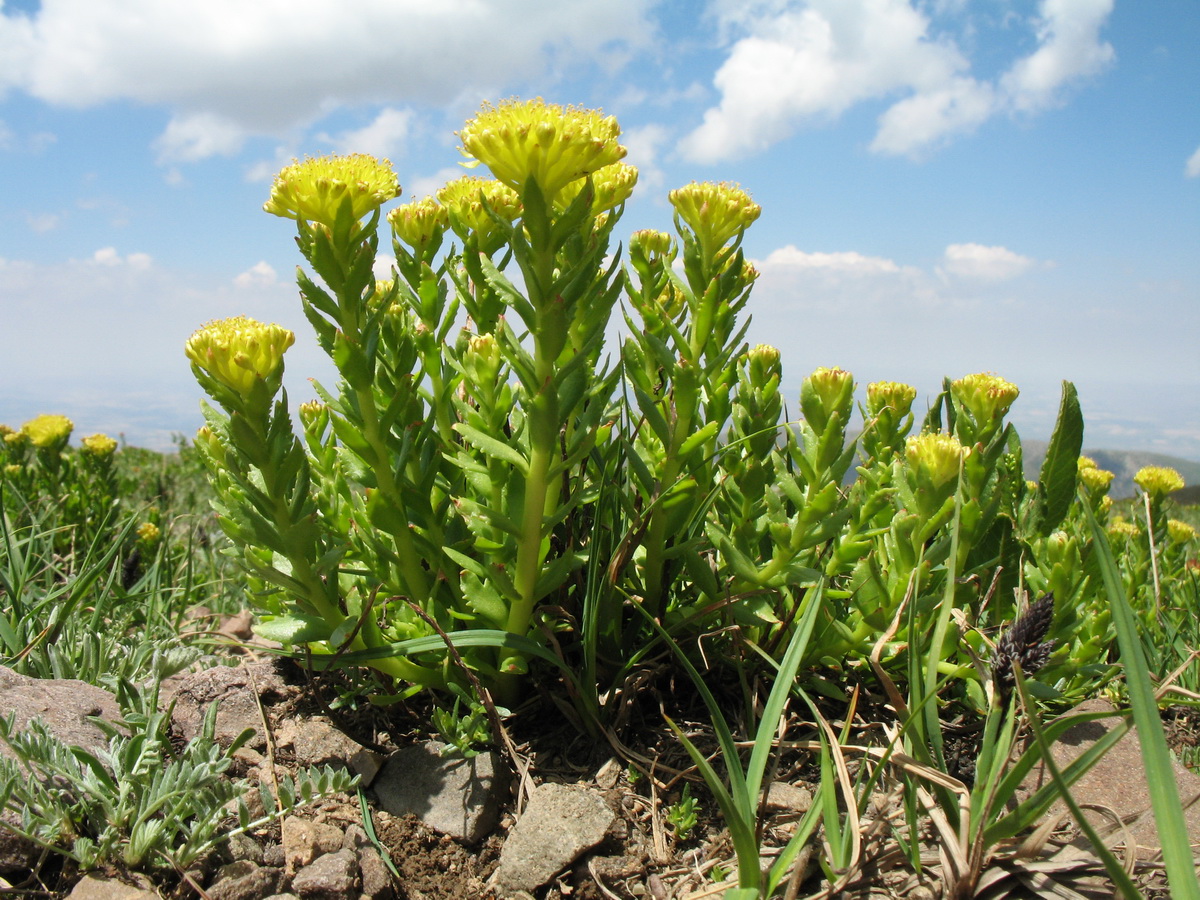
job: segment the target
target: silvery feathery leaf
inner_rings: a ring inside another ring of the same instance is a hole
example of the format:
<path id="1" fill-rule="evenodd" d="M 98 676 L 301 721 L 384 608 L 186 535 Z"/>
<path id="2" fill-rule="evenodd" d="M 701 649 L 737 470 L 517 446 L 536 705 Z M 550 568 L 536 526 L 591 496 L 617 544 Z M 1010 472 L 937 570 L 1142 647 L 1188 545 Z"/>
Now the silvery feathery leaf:
<path id="1" fill-rule="evenodd" d="M 992 679 L 1001 698 L 1006 703 L 1015 684 L 1013 663 L 1018 662 L 1024 674 L 1033 673 L 1045 664 L 1054 648 L 1054 642 L 1043 642 L 1053 620 L 1054 600 L 1052 592 L 1045 595 L 1032 604 L 1002 636 L 997 643 L 992 659 Z"/>

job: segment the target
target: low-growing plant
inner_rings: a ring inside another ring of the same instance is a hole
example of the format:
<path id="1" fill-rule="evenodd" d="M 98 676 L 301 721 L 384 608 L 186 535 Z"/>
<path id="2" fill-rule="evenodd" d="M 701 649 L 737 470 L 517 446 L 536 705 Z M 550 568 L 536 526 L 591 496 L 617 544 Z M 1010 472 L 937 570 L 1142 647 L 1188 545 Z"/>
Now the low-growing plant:
<path id="1" fill-rule="evenodd" d="M 123 718 L 114 724 L 93 716 L 91 720 L 108 735 L 108 747 L 96 753 L 64 743 L 35 718 L 19 731 L 12 715 L 0 721 L 0 737 L 13 756 L 0 757 L 0 808 L 12 815 L 0 819 L 0 826 L 39 846 L 72 859 L 84 870 L 115 864 L 135 869 L 176 868 L 180 871 L 236 832 L 249 830 L 331 795 L 353 790 L 357 779 L 344 770 L 328 768 L 300 771 L 294 780 L 280 779 L 276 810 L 266 817 L 252 817 L 244 801 L 248 783 L 227 777 L 234 754 L 254 733 L 247 729 L 224 750 L 214 738 L 218 704 L 210 704 L 199 733 L 178 751 L 172 748 L 169 730 L 170 712 L 158 709 L 158 690 L 143 691 L 124 681 L 117 693 Z M 236 802 L 236 813 L 231 815 L 228 805 Z"/>

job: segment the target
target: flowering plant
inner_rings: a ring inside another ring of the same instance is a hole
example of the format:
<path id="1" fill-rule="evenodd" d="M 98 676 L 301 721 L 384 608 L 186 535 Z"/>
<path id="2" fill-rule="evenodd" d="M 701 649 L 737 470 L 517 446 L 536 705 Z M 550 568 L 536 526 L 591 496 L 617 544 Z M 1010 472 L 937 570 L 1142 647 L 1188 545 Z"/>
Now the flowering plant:
<path id="1" fill-rule="evenodd" d="M 1082 423 L 1073 386 L 1065 383 L 1058 424 L 1037 482 L 1025 481 L 1020 440 L 1006 417 L 1018 388 L 990 373 L 947 382 L 918 427 L 913 386 L 884 381 L 867 386 L 861 435 L 851 440 L 856 382 L 840 367 L 817 367 L 800 386 L 800 421 L 784 425 L 780 351 L 744 343 L 755 270 L 742 251 L 743 237 L 762 210 L 737 184 L 691 184 L 670 193 L 676 232 L 635 231 L 624 270 L 612 239 L 636 180 L 611 116 L 537 101 L 487 106 L 460 131 L 463 153 L 494 177 L 469 176 L 383 215 L 381 206 L 401 191 L 388 164 L 359 156 L 306 160 L 282 171 L 265 209 L 296 222 L 297 243 L 310 269 L 297 275 L 303 311 L 339 380 L 299 407 L 297 432 L 281 375 L 292 332 L 242 318 L 209 324 L 187 343 L 196 377 L 215 403 L 197 440 L 218 491 L 220 518 L 253 580 L 262 634 L 304 649 L 317 664 L 362 664 L 391 677 L 397 691 L 462 688 L 468 678 L 510 704 L 535 659 L 558 667 L 588 727 L 601 715 L 605 685 L 619 684 L 664 632 L 682 641 L 716 633 L 737 659 L 749 645 L 778 660 L 801 619 L 813 629 L 798 668 L 838 695 L 832 672 L 867 671 L 869 659 L 900 674 L 911 654 L 923 654 L 968 702 L 987 707 L 989 637 L 1017 618 L 1022 588 L 1059 597 L 1048 631 L 1057 649 L 1038 677 L 1066 693 L 1101 666 L 1106 623 L 1082 627 L 1096 587 L 1081 574 L 1089 543 L 1073 519 L 1078 481 L 1099 510 L 1103 479 L 1078 473 Z M 375 280 L 381 221 L 390 226 L 391 278 Z M 619 304 L 626 335 L 618 348 L 606 348 L 605 335 Z"/>

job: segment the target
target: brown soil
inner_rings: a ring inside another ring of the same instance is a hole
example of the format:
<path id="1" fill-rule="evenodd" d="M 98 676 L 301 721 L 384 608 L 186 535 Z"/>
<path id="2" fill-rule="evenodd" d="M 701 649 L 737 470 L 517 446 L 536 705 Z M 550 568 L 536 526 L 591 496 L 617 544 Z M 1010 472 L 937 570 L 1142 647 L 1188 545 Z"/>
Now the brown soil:
<path id="1" fill-rule="evenodd" d="M 733 847 L 717 806 L 677 739 L 663 723 L 665 712 L 713 759 L 718 746 L 699 700 L 663 675 L 649 672 L 623 714 L 624 728 L 599 740 L 585 735 L 561 710 L 534 699 L 510 719 L 510 741 L 519 767 L 528 767 L 530 784 L 546 781 L 583 783 L 600 790 L 619 819 L 606 841 L 537 894 L 538 900 L 608 900 L 615 898 L 690 900 L 721 896 L 735 867 Z M 372 811 L 373 825 L 398 874 L 392 887 L 400 900 L 451 900 L 492 897 L 485 883 L 497 864 L 506 831 L 515 820 L 515 796 L 495 833 L 477 847 L 465 847 L 428 829 L 416 819 Z M 900 781 L 879 784 L 860 822 L 861 848 L 852 874 L 842 882 L 836 897 L 932 900 L 944 896 L 936 834 L 926 826 L 915 836 L 908 835 Z M 294 669 L 292 691 L 267 712 L 276 732 L 285 719 L 327 714 L 340 729 L 362 743 L 388 749 L 429 737 L 429 710 L 418 704 L 382 710 L 365 705 L 352 712 L 330 708 L 339 694 L 336 679 L 313 682 Z M 809 841 L 782 897 L 831 896 L 830 874 L 819 865 L 822 844 Z M 808 749 L 783 749 L 770 774 L 774 781 L 816 793 L 819 777 Z M 23 896 L 63 897 L 79 875 L 51 860 L 17 888 Z M 1012 870 L 981 897 L 1040 897 L 1009 850 L 1001 850 L 987 868 Z M 772 858 L 794 833 L 802 811 L 785 807 L 768 808 L 761 835 L 764 858 Z M 1112 887 L 1094 865 L 1051 876 L 1083 897 L 1112 896 Z M 688 835 L 679 837 L 667 817 L 685 782 L 698 802 L 698 820 Z M 1192 711 L 1176 711 L 1165 717 L 1175 745 L 1194 747 L 1200 734 L 1200 717 Z M 362 821 L 357 799 L 326 803 L 304 815 L 341 825 Z M 969 783 L 975 736 L 966 728 L 949 743 L 959 777 Z M 184 880 L 169 876 L 156 886 L 161 896 L 180 899 L 203 896 Z M 789 741 L 815 740 L 813 727 L 796 720 L 785 735 Z M 1146 897 L 1166 897 L 1159 875 L 1143 872 Z M 902 848 L 914 838 L 923 863 L 919 873 L 907 859 Z M 1047 844 L 1043 858 L 1062 848 L 1073 835 L 1065 831 Z M 850 741 L 868 742 L 879 728 L 865 725 Z M 278 840 L 278 827 L 259 836 L 264 843 Z M 857 761 L 848 759 L 848 775 L 855 777 Z M 209 869 L 229 859 L 214 858 Z"/>

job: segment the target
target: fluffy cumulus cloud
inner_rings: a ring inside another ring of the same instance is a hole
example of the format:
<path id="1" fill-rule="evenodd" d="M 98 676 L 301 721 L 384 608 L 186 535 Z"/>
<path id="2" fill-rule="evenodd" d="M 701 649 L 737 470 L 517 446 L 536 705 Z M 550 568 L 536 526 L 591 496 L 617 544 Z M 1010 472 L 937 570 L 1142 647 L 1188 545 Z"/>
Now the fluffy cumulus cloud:
<path id="1" fill-rule="evenodd" d="M 408 102 L 440 105 L 493 92 L 501 76 L 506 84 L 545 73 L 556 59 L 571 59 L 573 67 L 621 56 L 617 51 L 649 41 L 644 0 L 497 0 L 485 4 L 469 0 L 357 0 L 351 13 L 339 0 L 175 0 L 44 0 L 34 14 L 0 10 L 0 93 L 14 88 L 51 104 L 85 107 L 120 99 L 169 107 L 175 115 L 156 148 L 163 159 L 186 161 L 235 152 L 249 134 L 279 134 L 312 122 L 334 106 Z M 356 136 L 388 148 L 404 137 L 406 114 L 393 108 Z"/>
<path id="2" fill-rule="evenodd" d="M 727 34 L 735 35 L 728 57 L 713 79 L 721 100 L 705 113 L 702 124 L 683 140 L 683 154 L 697 161 L 714 162 L 759 151 L 787 136 L 804 123 L 828 121 L 862 101 L 888 102 L 870 149 L 883 154 L 915 155 L 975 128 L 998 113 L 1034 112 L 1059 102 L 1065 86 L 1101 71 L 1114 58 L 1114 49 L 1099 36 L 1112 8 L 1112 0 L 1041 0 L 1036 18 L 1022 24 L 1031 32 L 1037 48 L 1012 62 L 1007 71 L 992 80 L 972 75 L 970 60 L 950 33 L 953 24 L 968 32 L 976 26 L 962 24 L 967 9 L 958 4 L 923 4 L 902 0 L 766 0 L 740 5 L 721 0 L 716 7 Z"/>

